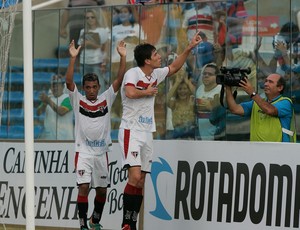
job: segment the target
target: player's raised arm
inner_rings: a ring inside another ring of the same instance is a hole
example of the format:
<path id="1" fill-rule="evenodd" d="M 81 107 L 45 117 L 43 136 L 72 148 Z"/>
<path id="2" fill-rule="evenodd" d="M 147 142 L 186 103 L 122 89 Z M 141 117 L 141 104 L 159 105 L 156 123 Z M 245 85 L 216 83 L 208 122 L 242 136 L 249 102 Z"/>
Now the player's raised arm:
<path id="1" fill-rule="evenodd" d="M 74 91 L 75 85 L 74 81 L 73 80 L 74 69 L 77 55 L 78 55 L 81 47 L 80 45 L 76 50 L 74 40 L 72 40 L 69 46 L 69 52 L 70 58 L 69 63 L 66 74 L 66 84 L 67 88 L 71 91 Z"/>
<path id="2" fill-rule="evenodd" d="M 202 42 L 202 38 L 201 37 L 197 32 L 192 39 L 189 44 L 181 54 L 169 65 L 169 69 L 170 69 L 168 76 L 169 76 L 175 73 L 182 67 L 186 60 L 191 50 L 201 42 Z"/>
<path id="3" fill-rule="evenodd" d="M 120 89 L 124 76 L 126 69 L 126 53 L 127 55 L 126 45 L 124 41 L 120 41 L 117 47 L 117 50 L 120 56 L 120 61 L 119 68 L 118 72 L 117 77 L 114 81 L 112 85 L 114 90 L 114 92 L 116 92 Z"/>

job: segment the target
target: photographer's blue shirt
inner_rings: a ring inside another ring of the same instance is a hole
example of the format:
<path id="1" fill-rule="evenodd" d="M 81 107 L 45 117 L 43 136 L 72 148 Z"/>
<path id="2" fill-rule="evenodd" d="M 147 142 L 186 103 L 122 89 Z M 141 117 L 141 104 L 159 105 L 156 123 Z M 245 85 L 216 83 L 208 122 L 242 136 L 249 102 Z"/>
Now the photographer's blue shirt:
<path id="1" fill-rule="evenodd" d="M 280 121 L 282 128 L 284 128 L 288 130 L 290 130 L 291 126 L 291 120 L 293 116 L 293 107 L 290 101 L 288 100 L 281 100 L 277 102 L 272 104 L 272 105 L 276 107 L 278 111 L 278 117 Z M 245 117 L 250 117 L 251 115 L 254 101 L 252 99 L 251 101 L 245 102 L 243 102 L 240 104 L 243 108 Z M 290 142 L 290 137 L 288 134 L 284 133 L 282 133 L 282 142 Z M 272 100 L 271 103 L 279 99 L 282 95 L 279 95 L 279 96 Z"/>

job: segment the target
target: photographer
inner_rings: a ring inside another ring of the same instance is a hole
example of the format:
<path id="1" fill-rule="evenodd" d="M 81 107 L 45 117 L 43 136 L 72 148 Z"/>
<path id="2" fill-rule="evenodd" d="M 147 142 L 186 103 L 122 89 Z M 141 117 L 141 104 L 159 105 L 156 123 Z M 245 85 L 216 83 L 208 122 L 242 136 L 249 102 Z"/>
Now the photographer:
<path id="1" fill-rule="evenodd" d="M 260 95 L 256 93 L 255 89 L 246 77 L 240 81 L 239 85 L 249 96 L 253 100 L 239 104 L 236 103 L 232 93 L 231 86 L 226 86 L 226 99 L 229 110 L 234 114 L 242 116 L 251 116 L 250 129 L 250 141 L 286 142 L 296 142 L 295 124 L 294 111 L 292 101 L 288 98 L 282 96 L 285 86 L 285 81 L 283 77 L 277 74 L 270 74 L 266 79 L 264 85 L 264 91 L 267 99 L 263 99 Z"/>

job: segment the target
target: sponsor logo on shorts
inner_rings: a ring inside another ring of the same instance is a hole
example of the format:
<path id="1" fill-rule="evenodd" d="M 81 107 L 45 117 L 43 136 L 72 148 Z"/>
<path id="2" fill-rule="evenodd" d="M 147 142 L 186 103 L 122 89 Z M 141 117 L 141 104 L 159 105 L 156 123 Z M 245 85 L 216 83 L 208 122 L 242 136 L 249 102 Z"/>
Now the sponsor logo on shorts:
<path id="1" fill-rule="evenodd" d="M 81 176 L 83 176 L 85 172 L 85 170 L 77 170 L 78 174 Z"/>
<path id="2" fill-rule="evenodd" d="M 135 159 L 138 155 L 138 152 L 136 151 L 132 151 L 131 154 Z"/>
<path id="3" fill-rule="evenodd" d="M 140 116 L 139 115 L 139 120 L 138 120 L 140 123 L 149 124 L 149 125 L 153 123 L 153 121 L 152 117 Z"/>

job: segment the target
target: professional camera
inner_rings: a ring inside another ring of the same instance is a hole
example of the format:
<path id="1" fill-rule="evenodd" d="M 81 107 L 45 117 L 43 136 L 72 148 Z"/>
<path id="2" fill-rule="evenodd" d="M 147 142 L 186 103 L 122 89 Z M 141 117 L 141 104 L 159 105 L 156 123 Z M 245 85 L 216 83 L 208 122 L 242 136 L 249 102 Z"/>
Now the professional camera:
<path id="1" fill-rule="evenodd" d="M 246 68 L 231 68 L 221 67 L 220 70 L 221 74 L 218 74 L 216 77 L 216 83 L 218 84 L 230 86 L 239 86 L 240 81 L 245 79 L 248 76 L 245 74 L 249 74 L 251 73 L 251 69 L 250 67 Z"/>

